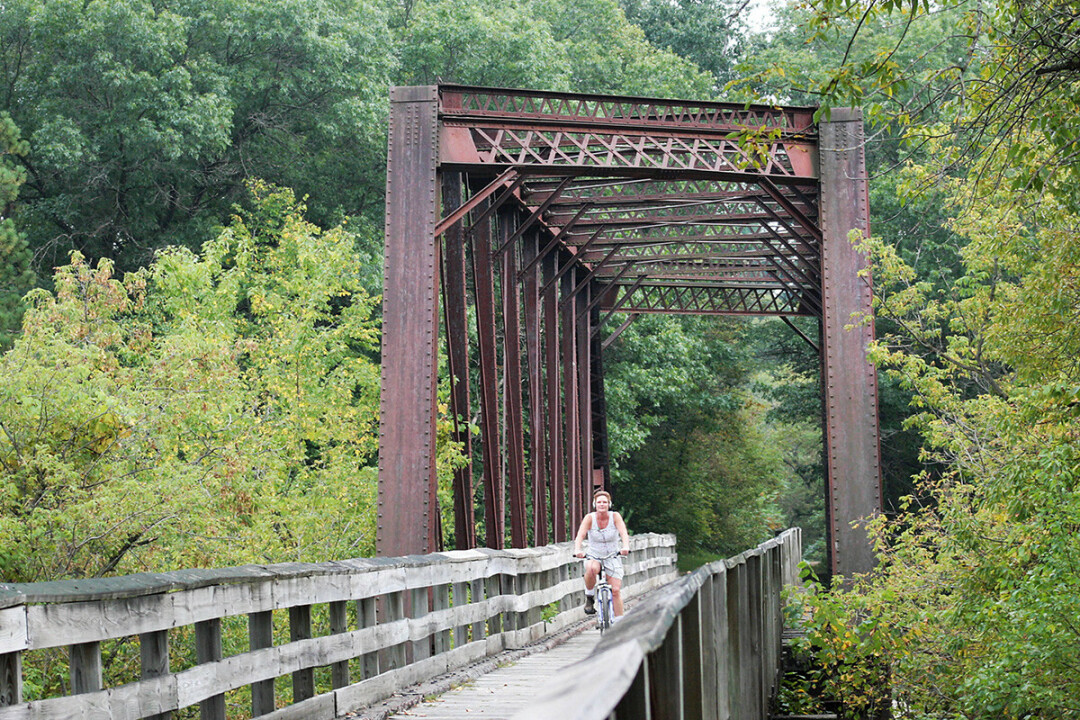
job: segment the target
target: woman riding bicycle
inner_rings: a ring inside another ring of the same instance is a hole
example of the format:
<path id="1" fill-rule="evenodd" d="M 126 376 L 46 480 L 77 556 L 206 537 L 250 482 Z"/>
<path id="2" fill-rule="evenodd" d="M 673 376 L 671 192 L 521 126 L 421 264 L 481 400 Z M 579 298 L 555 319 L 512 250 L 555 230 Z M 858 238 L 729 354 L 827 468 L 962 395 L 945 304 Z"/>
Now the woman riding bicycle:
<path id="1" fill-rule="evenodd" d="M 621 557 L 629 553 L 629 536 L 624 522 L 620 514 L 611 510 L 611 494 L 602 490 L 595 493 L 593 499 L 594 512 L 587 514 L 582 521 L 575 539 L 574 553 L 577 558 L 586 558 L 584 575 L 586 600 L 584 609 L 587 614 L 595 614 L 594 600 L 596 584 L 601 565 L 611 587 L 615 619 L 623 616 L 623 605 L 621 594 L 623 570 Z M 582 543 L 588 539 L 588 553 L 582 552 Z"/>

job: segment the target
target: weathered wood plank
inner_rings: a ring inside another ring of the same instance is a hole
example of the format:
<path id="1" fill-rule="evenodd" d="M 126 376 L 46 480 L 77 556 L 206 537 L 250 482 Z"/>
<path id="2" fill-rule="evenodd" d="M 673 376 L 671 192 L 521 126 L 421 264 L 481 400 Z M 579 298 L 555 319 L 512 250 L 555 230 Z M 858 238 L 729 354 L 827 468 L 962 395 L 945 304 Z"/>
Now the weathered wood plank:
<path id="1" fill-rule="evenodd" d="M 22 606 L 0 609 L 0 654 L 12 653 L 27 649 L 29 645 L 27 625 L 27 615 L 26 608 Z"/>
<path id="2" fill-rule="evenodd" d="M 250 614 L 248 619 L 249 641 L 249 652 L 273 647 L 273 611 L 263 611 Z M 252 716 L 257 717 L 270 713 L 275 709 L 275 699 L 273 678 L 251 682 L 251 691 Z"/>

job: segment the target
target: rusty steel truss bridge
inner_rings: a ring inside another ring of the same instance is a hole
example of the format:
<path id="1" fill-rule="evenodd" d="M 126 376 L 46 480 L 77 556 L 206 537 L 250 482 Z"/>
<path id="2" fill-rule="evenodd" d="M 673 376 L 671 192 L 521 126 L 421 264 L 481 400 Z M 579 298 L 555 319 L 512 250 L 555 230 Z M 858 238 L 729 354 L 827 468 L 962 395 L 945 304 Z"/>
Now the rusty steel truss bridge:
<path id="1" fill-rule="evenodd" d="M 760 106 L 438 85 L 392 88 L 388 156 L 377 550 L 383 556 L 438 550 L 440 532 L 436 479 L 437 391 L 440 337 L 452 382 L 449 403 L 453 438 L 463 443 L 470 461 L 453 479 L 455 537 L 458 549 L 477 546 L 475 506 L 482 506 L 483 541 L 494 549 L 508 542 L 515 548 L 567 540 L 588 508 L 593 490 L 609 483 L 602 357 L 605 349 L 637 318 L 644 313 L 781 316 L 821 353 L 827 471 L 827 516 L 831 570 L 846 574 L 871 568 L 873 560 L 865 532 L 852 525 L 880 510 L 881 494 L 876 372 L 865 355 L 874 330 L 870 324 L 852 324 L 852 314 L 872 312 L 866 259 L 853 249 L 848 233 L 869 230 L 862 119 L 858 111 L 834 110 L 828 121 L 814 122 L 814 108 Z M 818 338 L 803 335 L 787 318 L 800 316 L 818 319 Z M 470 418 L 480 426 L 479 458 L 471 458 Z"/>

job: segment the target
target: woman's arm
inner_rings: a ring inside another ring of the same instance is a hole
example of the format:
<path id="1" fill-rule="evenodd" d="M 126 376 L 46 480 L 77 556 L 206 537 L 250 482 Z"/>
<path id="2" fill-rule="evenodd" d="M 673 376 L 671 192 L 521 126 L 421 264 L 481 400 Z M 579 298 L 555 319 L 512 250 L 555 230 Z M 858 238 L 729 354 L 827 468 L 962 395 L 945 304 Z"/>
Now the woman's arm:
<path id="1" fill-rule="evenodd" d="M 588 513 L 583 519 L 581 523 L 577 534 L 575 538 L 574 553 L 575 557 L 585 557 L 581 548 L 582 544 L 585 540 L 591 527 L 592 519 L 592 514 Z"/>
<path id="2" fill-rule="evenodd" d="M 618 512 L 613 513 L 615 526 L 621 537 L 622 543 L 622 548 L 619 554 L 626 555 L 629 553 L 630 544 L 628 532 L 624 522 L 621 516 Z"/>

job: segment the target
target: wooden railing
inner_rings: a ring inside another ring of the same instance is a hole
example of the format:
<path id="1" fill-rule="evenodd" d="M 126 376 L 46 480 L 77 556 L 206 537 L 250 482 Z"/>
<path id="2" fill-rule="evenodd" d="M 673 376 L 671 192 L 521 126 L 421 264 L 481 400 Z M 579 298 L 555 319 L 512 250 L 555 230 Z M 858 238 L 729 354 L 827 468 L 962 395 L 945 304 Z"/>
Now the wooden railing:
<path id="1" fill-rule="evenodd" d="M 550 685 L 548 693 L 513 720 L 631 720 L 644 719 L 765 720 L 768 716 L 769 702 L 778 685 L 782 644 L 782 587 L 797 583 L 801 551 L 801 531 L 796 527 L 738 556 L 704 566 L 648 597 L 602 638 L 589 657 L 564 669 Z"/>
<path id="2" fill-rule="evenodd" d="M 0 585 L 0 720 L 37 720 L 88 717 L 127 718 L 190 716 L 189 707 L 204 719 L 220 720 L 226 717 L 333 718 L 384 699 L 400 689 L 512 647 L 518 647 L 583 618 L 581 566 L 567 543 L 531 549 L 458 551 L 419 556 L 351 560 L 321 564 L 284 564 L 17 585 Z M 674 535 L 633 536 L 626 566 L 626 594 L 634 595 L 675 579 Z M 31 681 L 23 674 L 38 665 L 36 653 L 49 653 L 66 661 L 67 695 L 41 698 L 26 698 Z M 116 657 L 134 657 L 131 679 L 106 687 L 104 678 L 116 675 Z"/>

